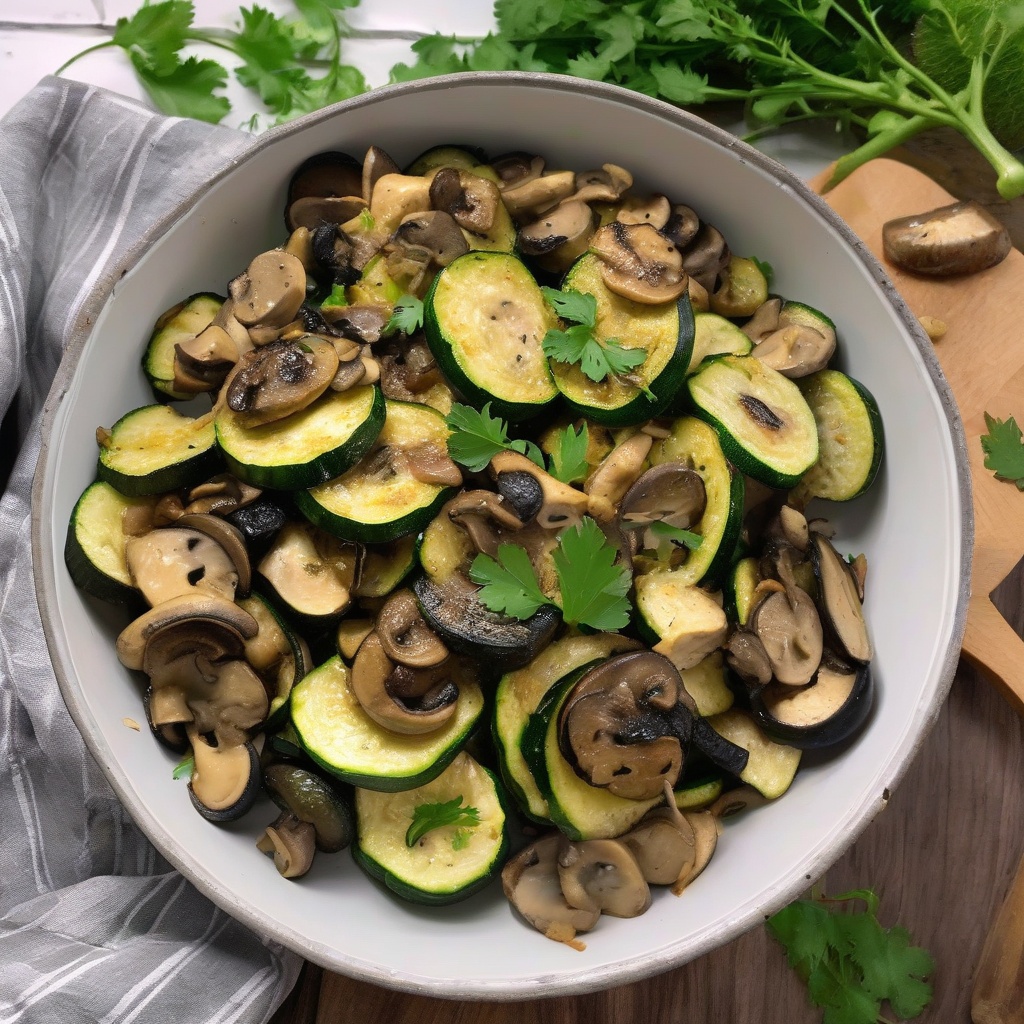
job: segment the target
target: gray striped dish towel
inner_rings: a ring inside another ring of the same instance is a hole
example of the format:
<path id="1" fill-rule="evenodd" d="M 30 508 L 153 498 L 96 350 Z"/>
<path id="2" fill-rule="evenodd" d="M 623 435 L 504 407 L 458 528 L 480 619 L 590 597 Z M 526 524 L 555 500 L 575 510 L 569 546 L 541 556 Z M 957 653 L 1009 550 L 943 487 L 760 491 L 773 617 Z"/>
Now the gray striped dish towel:
<path id="1" fill-rule="evenodd" d="M 0 415 L 7 414 L 3 453 L 13 467 L 0 503 L 0 1024 L 222 1024 L 267 1021 L 295 983 L 301 959 L 248 930 L 210 903 L 164 861 L 126 814 L 84 744 L 63 703 L 50 663 L 34 595 L 29 532 L 31 483 L 39 451 L 41 412 L 79 304 L 107 267 L 120 259 L 146 229 L 249 145 L 249 137 L 233 130 L 156 115 L 124 97 L 50 77 L 0 121 Z"/>

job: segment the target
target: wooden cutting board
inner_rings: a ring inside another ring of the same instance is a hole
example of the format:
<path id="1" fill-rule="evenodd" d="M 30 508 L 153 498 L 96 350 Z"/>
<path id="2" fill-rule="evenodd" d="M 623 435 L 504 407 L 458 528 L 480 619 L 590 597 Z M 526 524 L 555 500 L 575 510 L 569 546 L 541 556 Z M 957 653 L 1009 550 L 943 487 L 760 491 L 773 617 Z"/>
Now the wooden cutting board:
<path id="1" fill-rule="evenodd" d="M 939 318 L 949 329 L 935 347 L 964 417 L 975 491 L 976 551 L 965 650 L 946 708 L 886 809 L 822 881 L 830 893 L 871 886 L 882 895 L 881 920 L 886 924 L 900 923 L 936 957 L 935 999 L 921 1019 L 936 1024 L 970 1024 L 970 984 L 985 934 L 1024 849 L 1024 726 L 990 680 L 1024 710 L 1024 644 L 1015 630 L 1024 629 L 1024 572 L 1012 572 L 1024 553 L 1024 496 L 1011 484 L 997 482 L 983 467 L 979 436 L 985 431 L 984 412 L 1024 423 L 1024 256 L 1014 250 L 1002 265 L 970 279 L 942 282 L 915 278 L 887 268 L 915 315 Z M 506 1004 L 437 1000 L 391 992 L 307 966 L 299 985 L 274 1018 L 274 1024 L 357 1024 L 382 1020 L 394 1024 L 684 1024 L 818 1024 L 821 1019 L 778 945 L 760 927 L 699 960 L 656 978 L 586 996 Z M 894 161 L 878 160 L 862 168 L 825 197 L 880 258 L 882 224 L 889 219 L 945 205 L 953 199 L 923 174 Z"/>

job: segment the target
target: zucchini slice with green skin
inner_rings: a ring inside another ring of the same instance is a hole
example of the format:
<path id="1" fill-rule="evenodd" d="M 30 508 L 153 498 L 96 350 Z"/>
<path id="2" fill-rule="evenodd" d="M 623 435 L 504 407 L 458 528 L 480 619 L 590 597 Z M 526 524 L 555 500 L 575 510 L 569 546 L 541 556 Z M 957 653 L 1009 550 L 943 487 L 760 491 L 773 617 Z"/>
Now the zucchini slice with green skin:
<path id="1" fill-rule="evenodd" d="M 773 488 L 791 488 L 817 460 L 819 452 L 818 437 L 814 416 L 797 385 L 753 356 L 723 356 L 710 361 L 687 380 L 686 384 L 696 415 L 713 425 L 719 433 L 726 457 L 746 474 Z"/>
<path id="2" fill-rule="evenodd" d="M 694 469 L 701 477 L 705 485 L 706 507 L 700 522 L 690 529 L 702 537 L 699 548 L 689 552 L 685 562 L 675 572 L 681 580 L 713 586 L 720 582 L 728 572 L 742 531 L 744 504 L 744 479 L 726 459 L 717 433 L 711 426 L 693 417 L 683 417 L 672 422 L 669 437 L 654 442 L 649 457 L 652 466 L 675 460 Z"/>
<path id="3" fill-rule="evenodd" d="M 721 736 L 748 751 L 749 755 L 746 766 L 739 776 L 741 781 L 753 787 L 768 799 L 775 799 L 783 794 L 792 783 L 801 759 L 801 750 L 778 742 L 769 737 L 749 715 L 739 709 L 733 709 L 707 719 L 708 724 Z"/>
<path id="4" fill-rule="evenodd" d="M 718 649 L 691 668 L 679 670 L 685 688 L 695 701 L 699 714 L 705 717 L 716 715 L 728 710 L 734 705 L 735 695 L 728 685 L 724 654 Z"/>
<path id="5" fill-rule="evenodd" d="M 735 323 L 715 313 L 703 312 L 694 315 L 694 342 L 687 373 L 693 373 L 703 360 L 718 355 L 748 355 L 753 348 L 753 342 Z"/>
<path id="6" fill-rule="evenodd" d="M 588 666 L 584 666 L 556 683 L 545 696 L 536 712 L 530 715 L 521 740 L 521 752 L 542 796 L 547 802 L 551 821 L 573 841 L 615 837 L 623 834 L 639 821 L 647 811 L 661 802 L 663 797 L 639 801 L 616 796 L 605 789 L 591 786 L 576 774 L 559 749 L 558 734 L 558 717 L 562 704 Z"/>
<path id="7" fill-rule="evenodd" d="M 276 763 L 264 768 L 263 786 L 279 808 L 294 815 L 298 820 L 312 824 L 314 828 L 316 848 L 321 852 L 330 853 L 338 852 L 350 844 L 355 835 L 354 813 L 348 802 L 327 779 L 312 771 L 295 765 Z"/>
<path id="8" fill-rule="evenodd" d="M 113 425 L 106 441 L 101 446 L 96 475 L 125 495 L 131 497 L 154 495 L 195 485 L 216 474 L 222 467 L 221 453 L 216 445 L 213 420 L 209 415 L 196 419 L 181 415 L 167 405 L 149 405 L 130 411 Z"/>
<path id="9" fill-rule="evenodd" d="M 881 416 L 875 399 L 862 384 L 837 370 L 825 369 L 800 380 L 798 386 L 813 413 L 819 441 L 819 460 L 803 477 L 794 489 L 794 499 L 804 503 L 816 497 L 834 501 L 848 501 L 864 493 L 873 483 L 881 464 L 884 451 L 884 437 Z"/>
<path id="10" fill-rule="evenodd" d="M 437 906 L 458 902 L 486 887 L 503 867 L 508 848 L 507 814 L 501 788 L 495 776 L 463 751 L 439 777 L 421 787 L 398 794 L 386 794 L 357 788 L 355 798 L 359 834 L 353 851 L 356 862 L 370 875 L 398 896 L 414 903 Z M 449 802 L 460 798 L 462 807 L 475 807 L 479 821 L 475 824 L 444 825 L 427 832 L 410 849 L 405 836 L 419 806 Z"/>
<path id="11" fill-rule="evenodd" d="M 87 487 L 76 504 L 69 521 L 64 553 L 65 563 L 75 585 L 101 600 L 121 604 L 139 601 L 140 595 L 134 584 L 126 562 L 123 523 L 125 512 L 130 508 L 155 505 L 155 498 L 127 498 L 106 482 L 98 481 Z"/>
<path id="12" fill-rule="evenodd" d="M 451 144 L 445 144 L 432 147 L 422 153 L 412 161 L 403 173 L 412 176 L 428 176 L 433 172 L 444 167 L 450 167 L 472 171 L 485 162 L 485 153 L 476 147 Z"/>
<path id="13" fill-rule="evenodd" d="M 427 342 L 444 375 L 456 390 L 478 407 L 490 402 L 494 413 L 511 422 L 520 422 L 539 413 L 559 394 L 541 346 L 545 334 L 559 322 L 526 266 L 509 253 L 476 251 L 457 258 L 436 277 L 426 297 L 424 324 Z"/>
<path id="14" fill-rule="evenodd" d="M 283 490 L 300 490 L 321 484 L 343 473 L 357 463 L 376 440 L 385 420 L 385 398 L 378 387 L 364 384 L 341 392 L 328 391 L 308 407 L 281 420 L 254 427 L 243 426 L 234 412 L 225 405 L 216 416 L 217 441 L 232 472 L 240 479 L 254 486 Z"/>
<path id="15" fill-rule="evenodd" d="M 609 657 L 638 647 L 636 642 L 617 634 L 599 633 L 591 635 L 569 635 L 551 644 L 527 665 L 502 676 L 496 689 L 492 731 L 502 777 L 517 803 L 526 814 L 535 820 L 545 822 L 549 820 L 548 801 L 541 795 L 533 776 L 522 755 L 521 742 L 530 715 L 535 712 L 548 690 L 559 680 L 578 669 Z"/>
<path id="16" fill-rule="evenodd" d="M 702 775 L 698 778 L 690 779 L 684 778 L 674 791 L 675 805 L 681 810 L 699 810 L 709 806 L 721 795 L 724 787 L 723 777 L 719 775 Z"/>
<path id="17" fill-rule="evenodd" d="M 421 530 L 433 517 L 442 504 L 455 493 L 453 487 L 418 481 L 403 462 L 402 451 L 424 444 L 432 444 L 445 451 L 449 430 L 444 418 L 439 412 L 425 405 L 386 400 L 384 425 L 364 458 L 345 473 L 316 487 L 296 495 L 296 503 L 304 515 L 315 524 L 344 539 L 369 544 L 387 543 Z"/>
<path id="18" fill-rule="evenodd" d="M 418 564 L 417 539 L 411 535 L 386 544 L 367 548 L 364 552 L 357 584 L 353 593 L 356 598 L 378 598 L 386 596 L 396 589 Z"/>
<path id="19" fill-rule="evenodd" d="M 383 728 L 365 714 L 349 686 L 350 670 L 339 657 L 333 657 L 309 673 L 293 690 L 290 701 L 292 722 L 304 748 L 312 759 L 334 775 L 358 787 L 390 793 L 417 788 L 436 778 L 452 762 L 467 740 L 483 710 L 484 698 L 479 686 L 470 679 L 459 679 L 460 694 L 455 715 L 440 729 L 421 735 L 399 735 Z"/>
<path id="20" fill-rule="evenodd" d="M 585 254 L 569 269 L 563 282 L 563 290 L 573 290 L 593 295 L 597 301 L 596 336 L 599 341 L 615 338 L 626 348 L 646 350 L 647 359 L 630 372 L 637 385 L 610 376 L 600 383 L 590 380 L 578 365 L 552 361 L 551 366 L 559 390 L 575 412 L 601 424 L 620 427 L 634 425 L 661 414 L 671 403 L 684 379 L 690 362 L 694 339 L 694 319 L 688 295 L 684 293 L 677 301 L 656 305 L 637 303 L 611 292 L 601 280 L 601 260 L 592 254 Z"/>
<path id="21" fill-rule="evenodd" d="M 211 293 L 198 293 L 188 297 L 175 313 L 168 318 L 161 317 L 148 343 L 142 359 L 143 370 L 158 400 L 165 402 L 169 400 L 185 400 L 195 397 L 191 394 L 176 392 L 173 387 L 175 346 L 196 336 L 211 324 L 223 305 L 224 297 Z"/>
<path id="22" fill-rule="evenodd" d="M 458 571 L 468 575 L 469 568 L 477 552 L 467 532 L 453 522 L 443 507 L 424 529 L 420 543 L 419 555 L 420 563 L 427 577 L 437 584 L 442 584 Z"/>
<path id="23" fill-rule="evenodd" d="M 744 626 L 747 622 L 757 596 L 756 589 L 761 580 L 758 558 L 751 556 L 740 559 L 734 564 L 727 580 L 724 593 L 726 611 L 730 620 Z"/>

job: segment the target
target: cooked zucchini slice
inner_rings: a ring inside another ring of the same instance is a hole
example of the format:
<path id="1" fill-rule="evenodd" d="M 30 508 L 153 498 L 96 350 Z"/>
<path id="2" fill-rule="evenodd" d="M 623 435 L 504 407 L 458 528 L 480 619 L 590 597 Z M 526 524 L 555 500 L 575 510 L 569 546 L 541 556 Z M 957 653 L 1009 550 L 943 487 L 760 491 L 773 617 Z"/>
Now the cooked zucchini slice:
<path id="1" fill-rule="evenodd" d="M 703 538 L 698 548 L 690 552 L 682 566 L 675 570 L 679 579 L 691 583 L 716 585 L 727 573 L 742 531 L 744 500 L 744 478 L 726 461 L 717 433 L 708 425 L 692 417 L 683 417 L 673 422 L 669 437 L 654 442 L 649 457 L 652 466 L 675 460 L 694 469 L 703 478 L 706 494 L 706 507 L 700 522 L 691 529 Z"/>
<path id="2" fill-rule="evenodd" d="M 368 304 L 381 306 L 389 318 L 402 294 L 402 289 L 392 278 L 388 272 L 386 259 L 379 255 L 373 257 L 366 265 L 359 280 L 348 287 L 348 301 L 352 304 Z"/>
<path id="3" fill-rule="evenodd" d="M 666 656 L 677 668 L 692 667 L 719 648 L 729 627 L 720 600 L 690 582 L 684 569 L 654 571 L 641 576 L 635 581 L 636 605 L 639 631 L 652 645 L 654 650 Z"/>
<path id="4" fill-rule="evenodd" d="M 391 793 L 419 787 L 437 777 L 454 759 L 468 738 L 483 709 L 483 695 L 477 683 L 468 678 L 459 680 L 460 694 L 455 715 L 445 726 L 433 732 L 420 735 L 400 735 L 384 729 L 365 714 L 349 686 L 350 670 L 338 657 L 333 657 L 305 677 L 291 693 L 292 722 L 305 750 L 319 764 L 338 777 L 356 786 Z"/>
<path id="5" fill-rule="evenodd" d="M 834 501 L 848 501 L 864 493 L 872 484 L 880 467 L 884 450 L 883 426 L 878 406 L 870 392 L 860 383 L 837 370 L 825 369 L 800 380 L 798 386 L 813 414 L 819 443 L 819 460 L 803 477 L 794 489 L 794 499 L 802 503 L 816 497 Z"/>
<path id="6" fill-rule="evenodd" d="M 68 526 L 64 556 L 69 573 L 75 585 L 97 598 L 114 603 L 129 603 L 139 599 L 139 592 L 134 585 L 127 564 L 125 552 L 126 539 L 123 527 L 124 516 L 128 509 L 155 505 L 155 498 L 127 498 L 106 482 L 98 481 L 86 488 L 73 509 Z"/>
<path id="7" fill-rule="evenodd" d="M 507 818 L 499 784 L 491 773 L 463 751 L 439 777 L 418 788 L 394 795 L 357 788 L 355 795 L 358 829 L 355 860 L 367 873 L 402 898 L 418 904 L 443 905 L 461 901 L 489 884 L 503 865 L 508 847 Z M 454 801 L 458 807 L 475 809 L 475 819 L 433 828 L 409 847 L 406 837 L 418 809 Z"/>
<path id="8" fill-rule="evenodd" d="M 175 346 L 196 336 L 212 323 L 224 302 L 222 297 L 212 293 L 198 293 L 191 296 L 170 316 L 160 317 L 149 341 L 142 359 L 143 370 L 158 399 L 165 402 L 169 399 L 184 400 L 192 398 L 192 394 L 176 392 L 173 387 Z"/>
<path id="9" fill-rule="evenodd" d="M 724 652 L 717 650 L 705 658 L 692 668 L 679 670 L 686 691 L 693 697 L 700 715 L 707 717 L 719 714 L 730 709 L 734 703 L 735 697 L 727 682 Z"/>
<path id="10" fill-rule="evenodd" d="M 543 699 L 537 711 L 530 716 L 521 741 L 521 752 L 542 796 L 547 802 L 551 821 L 573 841 L 621 836 L 638 822 L 646 812 L 664 799 L 660 796 L 650 800 L 633 800 L 617 796 L 602 788 L 591 786 L 576 773 L 560 752 L 558 738 L 558 715 L 562 705 L 583 671 L 577 670 L 555 684 Z"/>
<path id="11" fill-rule="evenodd" d="M 485 154 L 476 147 L 451 144 L 445 144 L 432 147 L 422 153 L 411 162 L 403 173 L 412 176 L 427 176 L 443 167 L 451 167 L 472 171 L 485 162 Z"/>
<path id="12" fill-rule="evenodd" d="M 710 361 L 687 380 L 687 387 L 697 415 L 713 425 L 719 433 L 725 455 L 744 473 L 774 488 L 791 488 L 818 459 L 818 434 L 813 414 L 796 384 L 753 356 L 724 356 Z"/>
<path id="13" fill-rule="evenodd" d="M 593 295 L 597 301 L 596 337 L 599 341 L 615 338 L 626 348 L 645 350 L 648 358 L 631 372 L 630 381 L 611 377 L 597 383 L 585 375 L 579 365 L 552 361 L 551 366 L 558 389 L 576 412 L 598 423 L 613 426 L 625 426 L 641 423 L 663 412 L 675 396 L 685 377 L 690 361 L 694 338 L 694 319 L 688 296 L 684 294 L 678 301 L 655 305 L 637 303 L 611 292 L 601 280 L 601 260 L 588 253 L 571 267 L 563 283 L 563 290 L 573 290 Z"/>
<path id="14" fill-rule="evenodd" d="M 721 775 L 711 774 L 703 774 L 690 780 L 684 777 L 674 790 L 675 805 L 681 810 L 699 810 L 709 806 L 721 795 L 724 787 L 724 782 Z"/>
<path id="15" fill-rule="evenodd" d="M 328 780 L 315 772 L 295 765 L 278 763 L 267 766 L 264 771 L 264 787 L 280 809 L 294 815 L 299 820 L 313 825 L 317 850 L 327 853 L 337 852 L 349 845 L 355 835 L 354 813 L 349 803 Z"/>
<path id="16" fill-rule="evenodd" d="M 527 268 L 513 255 L 497 252 L 471 252 L 453 261 L 436 277 L 425 301 L 425 327 L 428 344 L 444 375 L 467 399 L 479 406 L 491 402 L 495 414 L 514 423 L 536 415 L 558 395 L 541 343 L 548 330 L 557 327 L 557 319 Z"/>
<path id="17" fill-rule="evenodd" d="M 404 452 L 427 443 L 445 451 L 449 431 L 443 415 L 425 405 L 387 400 L 384 425 L 371 448 L 360 462 L 342 475 L 308 491 L 296 494 L 296 503 L 308 519 L 337 536 L 357 542 L 378 544 L 390 542 L 421 530 L 453 492 L 452 487 L 418 481 L 406 463 Z"/>
<path id="18" fill-rule="evenodd" d="M 288 490 L 298 490 L 321 484 L 353 467 L 376 440 L 385 419 L 385 400 L 379 388 L 365 384 L 340 392 L 328 391 L 310 406 L 279 421 L 253 427 L 242 426 L 234 412 L 225 405 L 216 416 L 217 440 L 231 471 L 242 480 L 255 486 Z"/>
<path id="19" fill-rule="evenodd" d="M 719 735 L 749 752 L 746 766 L 738 777 L 770 800 L 782 795 L 792 783 L 801 759 L 801 750 L 779 743 L 768 737 L 749 715 L 740 710 L 733 709 L 708 719 L 708 723 Z"/>
<path id="20" fill-rule="evenodd" d="M 748 556 L 737 561 L 730 572 L 725 589 L 725 607 L 730 620 L 742 625 L 746 624 L 757 597 L 756 589 L 761 580 L 757 558 Z"/>
<path id="21" fill-rule="evenodd" d="M 503 779 L 524 812 L 536 820 L 545 821 L 549 818 L 547 801 L 541 794 L 522 754 L 521 742 L 530 715 L 534 713 L 549 689 L 559 680 L 581 667 L 637 647 L 636 642 L 616 634 L 599 633 L 591 635 L 570 635 L 551 644 L 524 667 L 503 675 L 496 690 L 492 730 Z"/>
<path id="22" fill-rule="evenodd" d="M 195 485 L 215 474 L 222 466 L 220 453 L 215 443 L 214 424 L 209 415 L 195 419 L 181 415 L 168 405 L 150 405 L 130 411 L 115 423 L 101 443 L 97 470 L 98 476 L 126 496 L 134 497 L 159 494 Z"/>
<path id="23" fill-rule="evenodd" d="M 358 581 L 353 594 L 358 598 L 379 598 L 390 594 L 410 574 L 417 562 L 417 539 L 409 535 L 389 543 L 365 548 Z"/>
<path id="24" fill-rule="evenodd" d="M 687 373 L 693 373 L 703 360 L 718 355 L 730 354 L 735 355 L 748 355 L 753 347 L 753 342 L 736 324 L 717 314 L 705 312 L 694 314 L 694 342 Z"/>

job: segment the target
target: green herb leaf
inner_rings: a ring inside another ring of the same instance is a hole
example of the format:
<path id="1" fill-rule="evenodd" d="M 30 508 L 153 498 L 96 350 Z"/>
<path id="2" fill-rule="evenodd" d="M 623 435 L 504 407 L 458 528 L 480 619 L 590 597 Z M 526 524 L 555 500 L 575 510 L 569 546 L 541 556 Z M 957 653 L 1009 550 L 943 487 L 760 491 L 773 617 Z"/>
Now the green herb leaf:
<path id="1" fill-rule="evenodd" d="M 555 361 L 571 364 L 579 364 L 582 371 L 589 379 L 598 382 L 605 380 L 609 374 L 622 374 L 645 362 L 647 354 L 643 349 L 627 349 L 615 338 L 598 341 L 591 328 L 584 324 L 577 324 L 565 331 L 549 330 L 542 341 L 542 349 L 547 356 Z"/>
<path id="2" fill-rule="evenodd" d="M 556 445 L 551 457 L 549 471 L 555 478 L 565 483 L 571 484 L 584 480 L 590 468 L 586 458 L 590 435 L 585 421 L 577 434 L 571 423 L 558 436 Z"/>
<path id="3" fill-rule="evenodd" d="M 442 827 L 456 825 L 466 829 L 480 824 L 478 808 L 462 805 L 463 797 L 460 795 L 449 801 L 420 804 L 414 808 L 412 821 L 407 831 L 405 839 L 407 847 L 413 847 L 429 832 Z"/>
<path id="4" fill-rule="evenodd" d="M 195 769 L 194 757 L 190 752 L 175 766 L 172 772 L 172 778 L 176 781 L 186 777 L 190 779 Z"/>
<path id="5" fill-rule="evenodd" d="M 824 1010 L 825 1024 L 878 1024 L 881 1004 L 887 1000 L 902 1021 L 918 1016 L 931 1001 L 933 991 L 926 980 L 934 970 L 934 961 L 925 950 L 911 945 L 908 933 L 902 928 L 883 929 L 877 918 L 878 898 L 869 890 L 861 890 L 836 897 L 796 901 L 768 920 L 769 931 L 786 949 L 789 962 L 806 981 L 811 999 Z M 858 912 L 838 909 L 854 900 L 866 901 L 866 909 Z"/>
<path id="6" fill-rule="evenodd" d="M 528 553 L 522 548 L 512 544 L 500 544 L 497 551 L 498 561 L 483 553 L 477 555 L 471 565 L 469 574 L 472 581 L 482 586 L 476 597 L 489 609 L 522 620 L 530 618 L 541 606 L 554 603 L 542 593 Z"/>
<path id="7" fill-rule="evenodd" d="M 227 70 L 216 61 L 190 57 L 167 73 L 156 73 L 140 58 L 133 55 L 132 60 L 139 78 L 150 97 L 159 109 L 172 116 L 189 117 L 211 123 L 219 123 L 231 108 L 227 98 L 214 95 L 215 90 L 224 88 L 227 78 Z"/>
<path id="8" fill-rule="evenodd" d="M 193 4 L 187 0 L 166 0 L 164 2 L 143 6 L 129 18 L 120 18 L 116 21 L 112 42 L 127 52 L 137 70 L 141 67 L 147 73 L 155 75 L 172 74 L 181 62 L 178 55 L 185 43 L 194 18 Z"/>
<path id="9" fill-rule="evenodd" d="M 466 828 L 458 828 L 453 832 L 451 841 L 452 849 L 457 852 L 466 848 L 469 844 L 472 834 L 470 830 Z"/>
<path id="10" fill-rule="evenodd" d="M 1021 430 L 1012 415 L 1006 422 L 995 418 L 985 412 L 985 420 L 988 432 L 979 438 L 985 455 L 984 467 L 993 471 L 997 479 L 1013 482 L 1019 489 L 1024 490 L 1024 443 Z"/>
<path id="11" fill-rule="evenodd" d="M 321 308 L 335 308 L 347 306 L 348 302 L 345 285 L 333 284 L 329 295 L 325 298 L 321 304 Z"/>
<path id="12" fill-rule="evenodd" d="M 616 631 L 628 624 L 630 616 L 630 605 L 625 596 L 631 586 L 631 574 L 627 568 L 615 563 L 617 552 L 608 542 L 594 519 L 584 517 L 580 525 L 563 531 L 559 538 L 559 546 L 552 554 L 559 582 L 563 617 L 570 625 L 585 625 L 600 631 Z"/>
<path id="13" fill-rule="evenodd" d="M 774 276 L 774 268 L 770 262 L 761 260 L 754 256 L 749 257 L 764 277 L 769 290 Z"/>
<path id="14" fill-rule="evenodd" d="M 683 546 L 692 551 L 699 548 L 703 540 L 701 535 L 685 529 L 673 526 L 662 521 L 658 521 L 648 525 L 648 528 L 655 536 L 666 539 Z M 624 521 L 623 526 L 629 529 L 632 524 Z M 643 524 L 635 524 L 639 526 Z"/>
<path id="15" fill-rule="evenodd" d="M 592 327 L 596 325 L 597 303 L 595 296 L 574 290 L 564 291 L 544 286 L 541 290 L 546 300 L 563 319 L 569 320 Z"/>
<path id="16" fill-rule="evenodd" d="M 358 218 L 362 229 L 367 232 L 373 231 L 376 225 L 376 221 L 374 217 L 370 212 L 368 207 L 359 212 Z"/>
<path id="17" fill-rule="evenodd" d="M 447 441 L 449 455 L 456 462 L 475 472 L 482 472 L 495 455 L 510 448 L 505 421 L 490 414 L 491 403 L 487 402 L 480 411 L 466 405 L 455 404 L 446 418 L 446 423 L 452 432 Z"/>
<path id="18" fill-rule="evenodd" d="M 413 334 L 423 326 L 424 308 L 422 301 L 413 295 L 403 294 L 394 305 L 394 310 L 384 330 L 384 334 L 389 335 L 397 331 L 409 335 Z"/>

